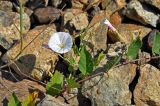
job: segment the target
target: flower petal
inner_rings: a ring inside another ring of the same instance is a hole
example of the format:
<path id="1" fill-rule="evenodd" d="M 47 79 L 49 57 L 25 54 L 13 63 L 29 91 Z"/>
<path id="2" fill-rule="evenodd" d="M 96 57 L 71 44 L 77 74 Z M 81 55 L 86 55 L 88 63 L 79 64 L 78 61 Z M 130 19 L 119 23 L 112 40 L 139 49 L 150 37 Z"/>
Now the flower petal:
<path id="1" fill-rule="evenodd" d="M 48 46 L 54 51 L 58 53 L 65 53 L 71 50 L 73 44 L 72 39 L 72 38 L 69 33 L 63 32 L 57 32 L 53 34 L 50 39 L 48 43 Z M 64 45 L 64 48 L 59 47 L 59 45 Z"/>

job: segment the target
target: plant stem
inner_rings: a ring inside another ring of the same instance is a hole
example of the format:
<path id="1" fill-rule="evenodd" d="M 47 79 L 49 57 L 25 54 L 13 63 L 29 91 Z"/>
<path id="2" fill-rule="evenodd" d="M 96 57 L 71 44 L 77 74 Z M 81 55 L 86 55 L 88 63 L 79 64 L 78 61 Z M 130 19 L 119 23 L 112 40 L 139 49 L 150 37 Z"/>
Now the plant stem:
<path id="1" fill-rule="evenodd" d="M 23 45 L 23 5 L 21 0 L 19 0 L 20 10 L 20 55 L 22 53 Z"/>
<path id="2" fill-rule="evenodd" d="M 117 31 L 115 31 L 118 36 L 119 40 L 123 41 L 121 42 L 125 42 L 125 41 L 121 34 L 116 30 Z"/>

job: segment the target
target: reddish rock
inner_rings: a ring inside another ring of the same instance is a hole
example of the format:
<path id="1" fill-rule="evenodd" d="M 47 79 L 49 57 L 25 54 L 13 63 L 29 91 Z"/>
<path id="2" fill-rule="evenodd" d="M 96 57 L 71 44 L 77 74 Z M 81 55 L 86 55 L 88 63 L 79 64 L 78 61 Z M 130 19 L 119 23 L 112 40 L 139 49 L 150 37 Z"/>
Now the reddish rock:
<path id="1" fill-rule="evenodd" d="M 23 49 L 25 46 L 25 48 L 21 54 L 21 55 L 18 55 L 19 54 L 20 52 L 20 48 L 21 44 L 19 43 L 13 47 L 2 57 L 4 62 L 12 62 L 9 60 L 14 60 L 15 58 L 16 57 L 15 64 L 10 64 L 11 68 L 13 68 L 15 72 L 21 76 L 21 77 L 32 76 L 37 79 L 41 80 L 43 75 L 47 73 L 49 72 L 47 71 L 54 71 L 55 66 L 56 62 L 58 59 L 58 55 L 57 55 L 52 51 L 43 47 L 43 44 L 48 44 L 48 41 L 51 35 L 55 32 L 56 32 L 56 29 L 54 24 L 47 26 L 40 26 L 33 29 L 29 31 L 23 40 Z M 17 58 L 17 55 L 19 56 Z"/>
<path id="2" fill-rule="evenodd" d="M 122 20 L 123 17 L 121 16 L 119 12 L 116 12 L 110 16 L 110 22 L 111 22 L 113 26 L 117 26 L 121 24 Z"/>

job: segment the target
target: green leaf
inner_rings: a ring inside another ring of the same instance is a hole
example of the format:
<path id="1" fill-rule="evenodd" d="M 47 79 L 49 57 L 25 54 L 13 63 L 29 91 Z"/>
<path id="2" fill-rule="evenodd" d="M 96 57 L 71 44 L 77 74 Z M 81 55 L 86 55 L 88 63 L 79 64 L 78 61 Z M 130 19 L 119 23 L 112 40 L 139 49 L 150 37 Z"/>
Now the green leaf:
<path id="1" fill-rule="evenodd" d="M 24 102 L 23 101 L 22 106 L 35 106 L 36 100 L 36 99 L 38 96 L 38 91 L 37 93 L 36 91 L 28 95 Z"/>
<path id="2" fill-rule="evenodd" d="M 117 65 L 120 61 L 121 57 L 117 56 L 115 57 L 111 60 L 108 61 L 105 66 L 107 72 L 109 70 L 114 66 Z"/>
<path id="3" fill-rule="evenodd" d="M 154 36 L 153 44 L 152 49 L 152 54 L 155 55 L 160 55 L 160 32 L 157 32 Z"/>
<path id="4" fill-rule="evenodd" d="M 73 57 L 70 57 L 69 59 L 69 63 L 70 65 L 74 65 L 75 63 L 75 61 Z"/>
<path id="5" fill-rule="evenodd" d="M 104 55 L 103 50 L 98 56 L 95 61 L 94 64 L 95 62 L 95 66 L 98 66 L 101 61 L 105 56 L 105 53 Z"/>
<path id="6" fill-rule="evenodd" d="M 136 38 L 136 39 L 132 41 L 132 42 L 128 48 L 127 55 L 128 59 L 131 60 L 136 59 L 137 56 L 140 48 L 141 48 L 142 44 L 142 43 L 139 37 Z"/>
<path id="7" fill-rule="evenodd" d="M 55 73 L 47 84 L 46 87 L 46 93 L 49 94 L 53 96 L 59 94 L 63 88 L 63 85 L 64 77 L 60 72 L 56 71 Z"/>
<path id="8" fill-rule="evenodd" d="M 9 101 L 8 106 L 21 106 L 21 103 L 18 99 L 15 93 L 12 93 L 12 95 Z"/>
<path id="9" fill-rule="evenodd" d="M 71 72 L 74 70 L 73 67 L 73 66 L 75 63 L 75 61 L 73 57 L 70 57 L 69 60 L 68 70 Z"/>
<path id="10" fill-rule="evenodd" d="M 81 85 L 74 80 L 75 79 L 67 79 L 68 87 L 71 88 L 79 88 L 80 86 Z"/>
<path id="11" fill-rule="evenodd" d="M 73 48 L 74 54 L 79 55 L 79 49 L 78 48 L 74 43 Z"/>
<path id="12" fill-rule="evenodd" d="M 91 73 L 93 70 L 94 62 L 93 64 L 93 59 L 90 53 L 86 50 L 85 46 L 83 46 L 80 53 L 80 59 L 78 64 L 80 72 L 82 72 L 83 75 Z"/>

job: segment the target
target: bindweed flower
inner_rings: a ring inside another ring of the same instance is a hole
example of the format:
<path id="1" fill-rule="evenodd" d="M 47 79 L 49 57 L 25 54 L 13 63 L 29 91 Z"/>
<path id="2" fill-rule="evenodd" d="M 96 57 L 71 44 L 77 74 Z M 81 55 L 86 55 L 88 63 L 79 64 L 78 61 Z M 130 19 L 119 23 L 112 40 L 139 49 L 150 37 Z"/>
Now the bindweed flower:
<path id="1" fill-rule="evenodd" d="M 104 25 L 105 23 L 111 30 L 116 31 L 116 30 L 112 25 L 106 18 L 104 21 Z"/>
<path id="2" fill-rule="evenodd" d="M 58 53 L 61 53 L 62 54 L 70 51 L 72 47 L 73 44 L 71 35 L 69 33 L 63 32 L 57 32 L 53 34 L 49 40 L 48 44 L 49 48 Z"/>
<path id="3" fill-rule="evenodd" d="M 116 27 L 115 29 L 112 24 L 106 19 L 104 21 L 105 26 L 106 25 L 113 31 L 117 34 L 118 39 L 124 42 L 125 41 L 123 37 L 122 38 L 121 34 L 119 34 L 117 30 L 116 31 Z"/>

